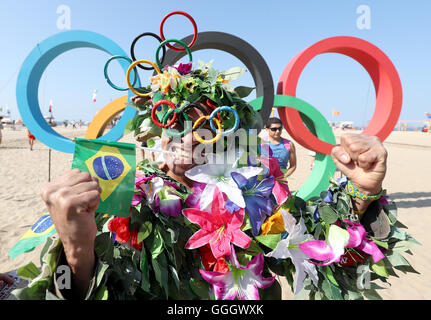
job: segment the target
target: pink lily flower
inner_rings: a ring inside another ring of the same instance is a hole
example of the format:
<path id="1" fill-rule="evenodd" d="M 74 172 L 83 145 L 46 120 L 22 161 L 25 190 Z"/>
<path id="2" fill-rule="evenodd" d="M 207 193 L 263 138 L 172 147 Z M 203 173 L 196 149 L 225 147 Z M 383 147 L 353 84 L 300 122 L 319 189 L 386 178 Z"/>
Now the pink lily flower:
<path id="1" fill-rule="evenodd" d="M 375 263 L 379 261 L 385 257 L 381 251 L 378 247 L 373 241 L 366 238 L 366 231 L 364 227 L 359 223 L 355 223 L 347 219 L 343 221 L 350 225 L 350 227 L 347 227 L 347 231 L 350 235 L 348 245 L 347 243 L 346 248 L 357 248 L 362 251 L 371 255 L 373 260 Z"/>
<path id="2" fill-rule="evenodd" d="M 346 230 L 342 229 L 334 224 L 330 226 L 328 237 L 327 241 L 319 240 L 312 240 L 299 244 L 299 247 L 304 254 L 315 260 L 322 261 L 324 262 L 320 264 L 310 261 L 314 264 L 322 266 L 326 266 L 336 262 L 340 262 L 341 257 L 344 253 L 344 248 L 357 248 L 362 251 L 371 255 L 373 260 L 375 263 L 384 258 L 384 255 L 373 241 L 366 238 L 366 229 L 359 223 L 355 223 L 346 219 L 343 221 L 350 225 Z"/>
<path id="3" fill-rule="evenodd" d="M 211 209 L 211 213 L 193 208 L 183 209 L 183 215 L 188 218 L 191 222 L 200 225 L 201 229 L 194 234 L 188 241 L 185 248 L 190 249 L 195 249 L 203 246 L 209 243 L 213 254 L 216 259 L 225 255 L 231 255 L 231 243 L 245 249 L 250 245 L 251 239 L 245 233 L 240 230 L 244 219 L 244 209 L 242 208 L 235 212 L 231 213 L 225 208 L 223 196 L 217 187 L 215 187 Z"/>
<path id="4" fill-rule="evenodd" d="M 275 181 L 274 186 L 272 192 L 276 200 L 279 205 L 283 204 L 287 199 L 288 197 L 292 197 L 288 184 L 286 180 L 284 180 L 284 173 L 281 171 L 279 163 L 277 159 L 273 157 L 268 157 L 262 156 L 257 158 L 260 162 L 264 164 L 269 170 L 268 176 L 273 176 Z"/>
<path id="5" fill-rule="evenodd" d="M 271 286 L 275 280 L 275 276 L 268 278 L 263 278 L 262 274 L 264 263 L 264 257 L 262 253 L 260 253 L 249 262 L 246 267 L 241 266 L 238 261 L 233 246 L 232 246 L 230 258 L 231 267 L 231 271 L 225 273 L 208 271 L 200 269 L 199 271 L 204 279 L 212 285 L 216 300 L 234 300 L 236 297 L 241 300 L 260 300 L 258 288 L 266 288 Z"/>

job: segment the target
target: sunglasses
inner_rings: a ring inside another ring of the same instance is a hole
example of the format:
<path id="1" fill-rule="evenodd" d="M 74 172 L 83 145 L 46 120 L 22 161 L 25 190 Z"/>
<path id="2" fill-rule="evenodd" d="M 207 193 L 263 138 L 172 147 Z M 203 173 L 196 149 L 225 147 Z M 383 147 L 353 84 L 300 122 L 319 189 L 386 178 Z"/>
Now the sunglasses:
<path id="1" fill-rule="evenodd" d="M 278 130 L 278 131 L 282 131 L 282 127 L 273 127 L 269 129 L 273 132 L 274 132 Z"/>

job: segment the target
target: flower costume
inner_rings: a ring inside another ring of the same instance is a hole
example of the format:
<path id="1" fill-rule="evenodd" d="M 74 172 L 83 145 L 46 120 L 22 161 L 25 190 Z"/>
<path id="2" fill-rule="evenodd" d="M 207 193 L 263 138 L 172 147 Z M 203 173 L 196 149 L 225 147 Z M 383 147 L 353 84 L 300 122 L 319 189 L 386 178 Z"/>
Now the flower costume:
<path id="1" fill-rule="evenodd" d="M 358 289 L 357 282 L 367 272 L 373 272 L 372 279 L 384 281 L 398 269 L 408 272 L 415 272 L 401 253 L 418 242 L 405 232 L 397 221 L 395 204 L 382 197 L 371 204 L 363 216 L 383 216 L 390 232 L 376 239 L 370 224 L 363 224 L 354 213 L 346 180 L 331 180 L 330 188 L 318 197 L 304 200 L 297 197 L 290 190 L 275 159 L 259 157 L 244 164 L 237 159 L 230 165 L 220 160 L 223 154 L 215 154 L 212 161 L 190 168 L 184 175 L 194 182 L 193 191 L 171 178 L 155 163 L 147 159 L 138 164 L 133 196 L 129 217 L 123 218 L 102 214 L 95 214 L 98 231 L 95 242 L 96 262 L 92 279 L 85 299 L 260 299 L 278 293 L 275 275 L 285 277 L 297 296 L 312 299 L 362 299 L 366 297 L 379 297 L 376 291 L 377 285 Z M 236 68 L 221 73 L 208 64 L 201 63 L 194 71 L 190 63 L 165 67 L 162 73 L 151 78 L 151 84 L 142 90 L 151 94 L 143 104 L 134 106 L 140 111 L 130 123 L 128 130 L 140 137 L 143 122 L 146 132 L 157 127 L 150 116 L 157 117 L 159 122 L 167 122 L 169 109 L 162 105 L 159 110 L 151 110 L 156 101 L 167 100 L 173 103 L 177 112 L 190 105 L 204 103 L 232 108 L 214 113 L 222 131 L 237 127 L 248 130 L 259 124 L 254 110 L 229 83 L 242 71 Z M 57 268 L 67 263 L 61 241 L 55 236 L 48 239 L 42 252 L 42 271 L 30 263 L 19 270 L 30 280 L 29 286 L 13 293 L 20 299 L 62 299 L 73 298 L 72 292 L 59 286 Z M 177 134 L 166 126 L 162 134 Z M 225 147 L 239 150 L 241 146 L 234 145 Z M 199 128 L 190 129 L 194 134 Z"/>

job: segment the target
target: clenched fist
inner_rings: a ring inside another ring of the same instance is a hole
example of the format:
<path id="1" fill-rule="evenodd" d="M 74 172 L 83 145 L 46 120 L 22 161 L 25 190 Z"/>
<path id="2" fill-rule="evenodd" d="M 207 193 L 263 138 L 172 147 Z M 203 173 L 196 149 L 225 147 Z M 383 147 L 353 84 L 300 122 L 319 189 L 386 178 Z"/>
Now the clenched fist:
<path id="1" fill-rule="evenodd" d="M 41 194 L 42 198 L 47 206 L 56 229 L 63 245 L 67 261 L 72 270 L 78 287 L 82 286 L 82 290 L 85 291 L 86 282 L 91 279 L 94 262 L 94 242 L 97 232 L 94 213 L 99 204 L 101 189 L 96 178 L 91 177 L 87 172 L 82 172 L 78 169 L 74 169 L 49 183 L 42 189 Z"/>
<path id="2" fill-rule="evenodd" d="M 341 172 L 350 179 L 353 185 L 361 192 L 367 195 L 374 195 L 379 193 L 382 189 L 382 184 L 386 173 L 387 165 L 387 152 L 379 138 L 366 136 L 361 134 L 348 134 L 341 136 L 340 145 L 332 148 L 332 157 L 336 165 Z M 362 200 L 355 199 L 358 211 L 360 211 L 366 208 Z"/>

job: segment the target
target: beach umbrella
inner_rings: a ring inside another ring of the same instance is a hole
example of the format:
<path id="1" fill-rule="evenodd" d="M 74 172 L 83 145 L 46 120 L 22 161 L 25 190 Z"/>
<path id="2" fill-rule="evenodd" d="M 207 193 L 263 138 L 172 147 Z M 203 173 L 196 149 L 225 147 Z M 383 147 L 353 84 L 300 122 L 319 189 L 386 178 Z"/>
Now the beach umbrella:
<path id="1" fill-rule="evenodd" d="M 425 114 L 429 120 L 430 118 L 431 120 L 431 113 L 425 113 Z"/>

